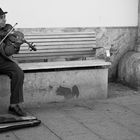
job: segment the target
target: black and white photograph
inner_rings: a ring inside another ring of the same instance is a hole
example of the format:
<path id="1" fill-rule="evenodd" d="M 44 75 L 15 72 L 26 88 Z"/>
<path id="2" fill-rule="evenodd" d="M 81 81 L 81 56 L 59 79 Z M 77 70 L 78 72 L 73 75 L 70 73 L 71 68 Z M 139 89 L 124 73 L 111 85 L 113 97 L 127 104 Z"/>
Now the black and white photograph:
<path id="1" fill-rule="evenodd" d="M 140 140 L 140 47 L 140 0 L 0 0 L 0 140 Z"/>

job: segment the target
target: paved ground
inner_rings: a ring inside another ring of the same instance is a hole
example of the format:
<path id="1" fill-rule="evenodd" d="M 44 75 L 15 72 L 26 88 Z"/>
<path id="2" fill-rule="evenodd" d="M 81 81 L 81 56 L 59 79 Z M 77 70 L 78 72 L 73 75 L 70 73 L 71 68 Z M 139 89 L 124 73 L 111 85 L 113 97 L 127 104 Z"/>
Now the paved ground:
<path id="1" fill-rule="evenodd" d="M 102 100 L 92 100 L 94 99 L 86 100 L 74 101 L 58 103 L 50 103 L 33 108 L 30 107 L 26 108 L 29 113 L 33 114 L 43 121 L 40 126 L 13 131 L 6 133 L 0 133 L 0 140 L 140 140 L 140 96 L 139 91 L 135 91 L 131 89 L 120 84 L 110 83 L 109 86 L 109 95 L 108 99 Z"/>

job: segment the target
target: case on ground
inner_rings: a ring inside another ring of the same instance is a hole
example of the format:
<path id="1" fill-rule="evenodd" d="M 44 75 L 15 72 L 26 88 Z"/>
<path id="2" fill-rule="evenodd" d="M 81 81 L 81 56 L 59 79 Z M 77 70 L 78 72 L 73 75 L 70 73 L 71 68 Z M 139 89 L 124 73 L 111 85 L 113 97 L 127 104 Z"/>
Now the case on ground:
<path id="1" fill-rule="evenodd" d="M 37 117 L 31 116 L 19 117 L 9 114 L 2 114 L 4 115 L 0 115 L 0 133 L 12 130 L 24 128 L 37 126 L 38 125 L 42 122 L 36 118 Z"/>

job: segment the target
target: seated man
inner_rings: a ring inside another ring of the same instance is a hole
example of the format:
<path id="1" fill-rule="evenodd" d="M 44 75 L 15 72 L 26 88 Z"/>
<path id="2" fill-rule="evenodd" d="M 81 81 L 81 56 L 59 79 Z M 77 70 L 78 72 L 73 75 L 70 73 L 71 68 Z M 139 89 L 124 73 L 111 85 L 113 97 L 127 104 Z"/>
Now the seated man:
<path id="1" fill-rule="evenodd" d="M 19 49 L 20 46 L 15 44 L 10 43 L 12 44 L 5 42 L 8 40 L 3 40 L 4 37 L 7 33 L 6 29 L 5 31 L 6 21 L 6 16 L 7 12 L 4 12 L 0 7 L 0 74 L 8 75 L 11 80 L 11 87 L 10 105 L 8 111 L 13 114 L 19 116 L 26 116 L 26 114 L 21 108 L 21 104 L 24 100 L 23 99 L 23 88 L 24 76 L 24 72 L 22 70 L 12 58 L 12 55 L 16 53 L 18 53 Z"/>

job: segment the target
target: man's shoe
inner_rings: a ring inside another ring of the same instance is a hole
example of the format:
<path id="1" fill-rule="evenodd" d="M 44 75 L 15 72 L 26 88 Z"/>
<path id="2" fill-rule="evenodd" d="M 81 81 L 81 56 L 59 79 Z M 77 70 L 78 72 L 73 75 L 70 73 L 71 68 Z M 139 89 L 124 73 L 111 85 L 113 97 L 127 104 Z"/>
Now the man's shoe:
<path id="1" fill-rule="evenodd" d="M 10 113 L 17 116 L 26 116 L 26 113 L 21 109 L 19 105 L 17 105 L 13 107 L 11 106 L 10 105 L 8 110 L 9 112 Z"/>

